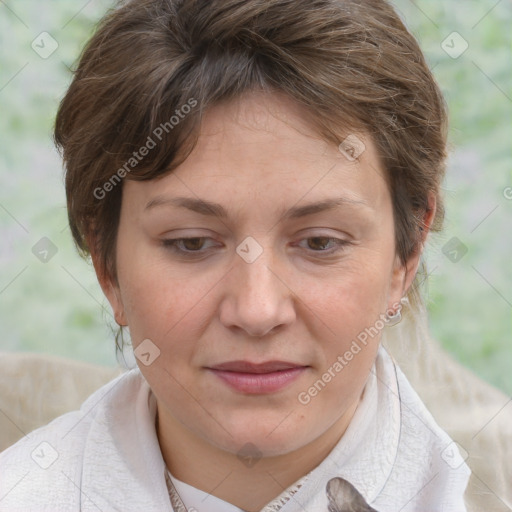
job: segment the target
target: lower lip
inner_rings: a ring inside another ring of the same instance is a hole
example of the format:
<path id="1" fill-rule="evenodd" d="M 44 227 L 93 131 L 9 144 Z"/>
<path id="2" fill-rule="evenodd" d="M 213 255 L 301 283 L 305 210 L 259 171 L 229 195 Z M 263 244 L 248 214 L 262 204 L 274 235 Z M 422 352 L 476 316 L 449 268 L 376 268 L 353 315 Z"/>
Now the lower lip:
<path id="1" fill-rule="evenodd" d="M 262 373 L 258 374 L 252 373 L 244 373 L 211 369 L 208 369 L 232 388 L 240 392 L 252 394 L 263 394 L 275 392 L 284 388 L 299 377 L 308 367 L 297 367 L 269 373 Z"/>

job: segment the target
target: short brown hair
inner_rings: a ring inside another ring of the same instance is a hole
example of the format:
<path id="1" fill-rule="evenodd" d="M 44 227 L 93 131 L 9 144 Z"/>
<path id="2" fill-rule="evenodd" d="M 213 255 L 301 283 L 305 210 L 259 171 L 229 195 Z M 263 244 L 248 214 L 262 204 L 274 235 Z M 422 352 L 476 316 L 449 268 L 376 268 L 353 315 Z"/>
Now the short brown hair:
<path id="1" fill-rule="evenodd" d="M 84 50 L 56 118 L 55 140 L 66 165 L 66 189 L 69 221 L 74 241 L 83 256 L 94 250 L 103 271 L 116 281 L 115 250 L 122 194 L 122 179 L 147 180 L 165 175 L 182 162 L 194 146 L 203 114 L 210 105 L 233 99 L 250 90 L 280 91 L 303 106 L 324 138 L 337 144 L 352 131 L 363 130 L 373 138 L 386 173 L 393 203 L 397 254 L 404 263 L 419 246 L 421 224 L 429 194 L 434 194 L 438 203 L 432 230 L 440 229 L 444 213 L 440 187 L 443 176 L 446 146 L 446 111 L 443 98 L 414 37 L 409 33 L 390 4 L 383 0 L 132 0 L 121 4 L 105 16 Z M 156 144 L 139 159 L 134 156 L 143 146 L 150 147 L 149 137 Z M 157 144 L 155 130 L 162 135 Z"/>

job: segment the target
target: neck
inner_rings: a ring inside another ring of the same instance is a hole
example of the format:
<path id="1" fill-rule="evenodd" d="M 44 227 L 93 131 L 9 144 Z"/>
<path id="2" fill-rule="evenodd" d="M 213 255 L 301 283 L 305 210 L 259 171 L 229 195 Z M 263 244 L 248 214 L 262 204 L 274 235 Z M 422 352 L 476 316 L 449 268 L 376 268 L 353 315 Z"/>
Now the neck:
<path id="1" fill-rule="evenodd" d="M 258 512 L 268 503 L 278 496 L 286 489 L 321 463 L 342 437 L 358 405 L 357 401 L 345 414 L 319 437 L 299 449 L 277 456 L 247 459 L 244 464 L 236 454 L 220 449 L 192 432 L 176 419 L 158 402 L 157 432 L 163 457 L 167 467 L 174 477 L 240 508 L 248 512 Z"/>

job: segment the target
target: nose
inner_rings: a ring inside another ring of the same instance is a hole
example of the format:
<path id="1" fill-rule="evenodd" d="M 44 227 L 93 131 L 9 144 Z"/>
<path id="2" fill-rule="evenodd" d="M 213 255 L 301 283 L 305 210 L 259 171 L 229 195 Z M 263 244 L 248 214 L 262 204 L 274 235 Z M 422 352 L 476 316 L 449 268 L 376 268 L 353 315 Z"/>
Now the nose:
<path id="1" fill-rule="evenodd" d="M 236 256 L 235 266 L 226 278 L 225 287 L 225 293 L 220 308 L 220 320 L 228 329 L 240 329 L 252 337 L 262 337 L 269 333 L 292 323 L 296 315 L 294 306 L 293 293 L 287 285 L 285 277 L 274 264 L 269 249 L 265 249 L 256 261 L 249 263 Z"/>

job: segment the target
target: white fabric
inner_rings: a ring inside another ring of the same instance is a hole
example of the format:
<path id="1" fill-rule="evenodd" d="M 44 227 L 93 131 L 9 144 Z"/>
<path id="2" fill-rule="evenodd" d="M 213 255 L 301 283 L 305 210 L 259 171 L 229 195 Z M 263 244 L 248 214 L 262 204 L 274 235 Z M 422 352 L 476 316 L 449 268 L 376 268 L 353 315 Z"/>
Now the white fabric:
<path id="1" fill-rule="evenodd" d="M 177 479 L 169 471 L 169 475 L 174 486 L 185 506 L 189 510 L 193 510 L 197 512 L 244 512 L 243 510 L 225 501 Z"/>
<path id="2" fill-rule="evenodd" d="M 166 470 L 155 432 L 156 401 L 139 370 L 135 369 L 124 374 L 104 386 L 87 399 L 80 410 L 66 414 L 34 432 L 0 454 L 0 511 L 69 511 L 73 510 L 109 512 L 114 510 L 159 512 L 172 511 L 165 476 Z M 283 512 L 328 511 L 326 485 L 334 476 L 348 480 L 377 512 L 464 512 L 463 495 L 470 473 L 450 439 L 437 425 L 405 378 L 385 350 L 381 348 L 360 404 L 345 434 L 326 459 L 303 479 L 303 484 L 291 500 L 286 501 L 287 490 L 262 510 L 266 512 L 279 509 Z M 284 502 L 284 506 L 276 508 L 275 504 Z"/>

